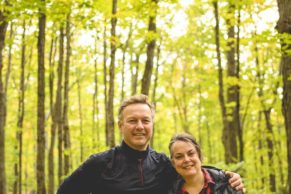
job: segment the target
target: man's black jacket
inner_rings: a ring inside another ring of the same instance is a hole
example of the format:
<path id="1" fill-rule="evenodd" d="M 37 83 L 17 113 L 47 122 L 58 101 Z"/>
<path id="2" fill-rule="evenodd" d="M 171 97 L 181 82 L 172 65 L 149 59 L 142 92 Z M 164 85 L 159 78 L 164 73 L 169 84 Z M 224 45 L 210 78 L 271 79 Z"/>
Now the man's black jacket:
<path id="1" fill-rule="evenodd" d="M 132 149 L 123 142 L 121 145 L 101 153 L 95 154 L 93 155 L 68 177 L 61 185 L 58 190 L 57 194 L 90 194 L 88 193 L 97 194 L 166 194 L 173 181 L 176 176 L 176 174 L 169 160 L 165 154 L 158 153 L 150 148 L 143 152 L 137 151 Z"/>

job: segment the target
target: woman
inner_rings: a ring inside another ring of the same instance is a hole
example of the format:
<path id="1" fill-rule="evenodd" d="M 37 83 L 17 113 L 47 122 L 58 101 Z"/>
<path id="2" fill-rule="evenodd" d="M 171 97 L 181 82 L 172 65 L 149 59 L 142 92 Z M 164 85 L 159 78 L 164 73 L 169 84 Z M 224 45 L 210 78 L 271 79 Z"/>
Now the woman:
<path id="1" fill-rule="evenodd" d="M 242 193 L 232 189 L 228 182 L 228 178 L 223 171 L 215 168 L 208 168 L 202 167 L 201 158 L 201 153 L 200 146 L 192 136 L 188 134 L 178 134 L 173 136 L 170 142 L 169 147 L 172 163 L 177 172 L 180 176 L 178 177 L 169 194 L 237 194 Z"/>

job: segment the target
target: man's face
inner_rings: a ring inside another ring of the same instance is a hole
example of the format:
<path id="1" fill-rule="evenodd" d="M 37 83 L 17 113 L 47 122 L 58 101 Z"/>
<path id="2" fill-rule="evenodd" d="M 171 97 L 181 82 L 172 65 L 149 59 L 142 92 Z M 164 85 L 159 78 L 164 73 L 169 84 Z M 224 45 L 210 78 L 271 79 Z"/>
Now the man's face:
<path id="1" fill-rule="evenodd" d="M 123 136 L 125 143 L 132 148 L 136 150 L 141 150 L 139 151 L 146 150 L 146 149 L 149 143 L 150 139 L 152 135 L 153 122 L 152 113 L 150 107 L 146 104 L 132 104 L 124 108 L 122 115 L 122 119 L 119 123 L 119 127 Z"/>

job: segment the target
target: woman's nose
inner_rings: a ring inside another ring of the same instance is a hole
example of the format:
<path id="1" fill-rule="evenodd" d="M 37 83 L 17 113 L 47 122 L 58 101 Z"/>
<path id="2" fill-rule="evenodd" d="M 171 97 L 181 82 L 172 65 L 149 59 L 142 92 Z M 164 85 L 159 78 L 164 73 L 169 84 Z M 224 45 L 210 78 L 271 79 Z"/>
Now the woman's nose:
<path id="1" fill-rule="evenodd" d="M 184 160 L 185 161 L 190 161 L 190 157 L 187 155 L 185 155 Z"/>

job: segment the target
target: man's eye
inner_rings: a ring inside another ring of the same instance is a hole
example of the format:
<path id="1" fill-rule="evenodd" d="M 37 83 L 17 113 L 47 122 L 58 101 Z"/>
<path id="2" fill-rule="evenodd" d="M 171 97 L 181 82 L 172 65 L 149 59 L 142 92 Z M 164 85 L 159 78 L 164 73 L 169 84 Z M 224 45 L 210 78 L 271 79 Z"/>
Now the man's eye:
<path id="1" fill-rule="evenodd" d="M 129 123 L 135 123 L 137 121 L 135 120 L 128 120 Z"/>
<path id="2" fill-rule="evenodd" d="M 150 123 L 150 120 L 144 120 L 143 123 L 147 123 L 146 124 Z"/>

